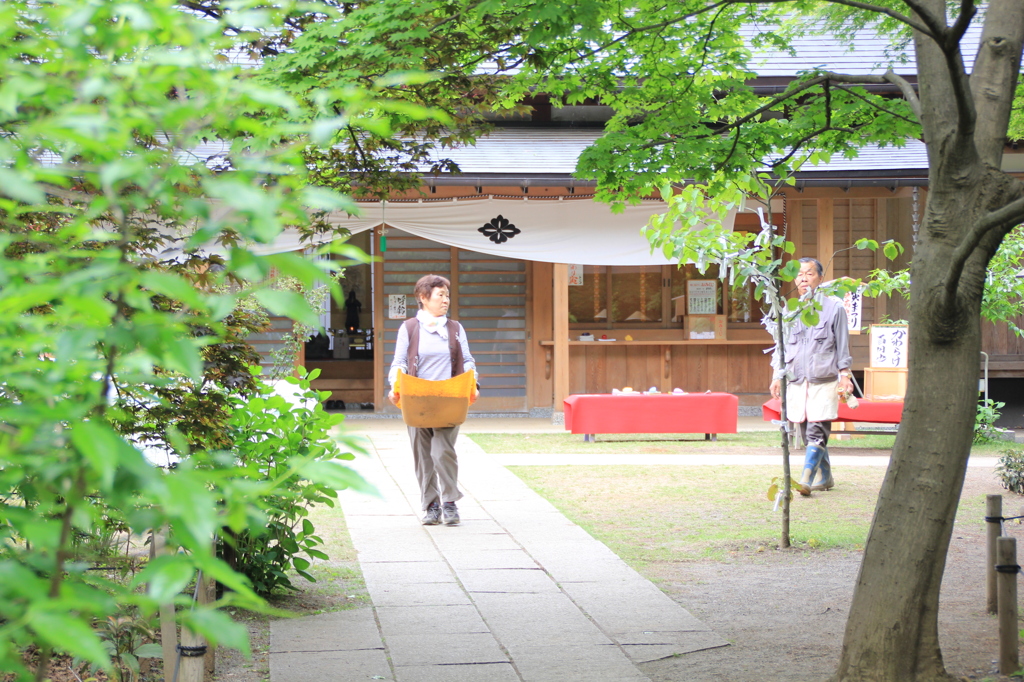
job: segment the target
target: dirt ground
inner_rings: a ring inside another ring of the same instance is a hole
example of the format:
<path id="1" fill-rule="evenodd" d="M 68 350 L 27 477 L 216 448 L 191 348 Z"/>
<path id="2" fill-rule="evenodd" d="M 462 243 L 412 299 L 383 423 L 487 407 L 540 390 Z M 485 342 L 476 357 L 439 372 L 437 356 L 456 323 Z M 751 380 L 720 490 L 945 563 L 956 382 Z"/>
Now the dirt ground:
<path id="1" fill-rule="evenodd" d="M 741 554 L 732 562 L 684 562 L 663 564 L 655 568 L 660 587 L 729 642 L 730 646 L 647 663 L 640 667 L 654 682 L 777 682 L 824 680 L 834 672 L 861 554 L 854 551 L 773 550 Z M 1010 680 L 997 675 L 998 645 L 996 619 L 985 612 L 984 551 L 984 526 L 975 519 L 958 519 L 948 559 L 940 612 L 942 646 L 948 671 L 967 680 Z M 258 682 L 269 679 L 268 650 L 268 621 L 262 617 L 247 620 L 253 635 L 254 661 L 247 661 L 237 654 L 219 651 L 216 679 L 237 682 Z M 969 469 L 962 499 L 993 493 L 1003 493 L 1005 514 L 1017 515 L 1022 502 L 1001 488 L 991 472 Z M 329 603 L 319 604 L 316 593 L 301 593 L 296 598 L 309 613 L 339 607 Z M 1009 526 L 1008 533 L 1024 535 L 1024 526 Z"/>
<path id="2" fill-rule="evenodd" d="M 662 588 L 722 637 L 731 642 L 731 646 L 643 664 L 642 669 L 654 682 L 745 682 L 826 680 L 838 663 L 843 633 L 862 552 L 820 551 L 771 551 L 750 555 L 731 563 L 690 562 L 659 566 Z M 940 603 L 940 639 L 947 671 L 968 680 L 1010 680 L 998 675 L 998 636 L 996 619 L 985 611 L 985 527 L 975 519 L 958 518 L 949 552 Z M 1001 488 L 991 472 L 969 468 L 962 497 L 1004 493 L 1004 515 L 1017 515 L 1019 499 Z M 1024 526 L 1007 525 L 1007 534 L 1024 536 Z"/>

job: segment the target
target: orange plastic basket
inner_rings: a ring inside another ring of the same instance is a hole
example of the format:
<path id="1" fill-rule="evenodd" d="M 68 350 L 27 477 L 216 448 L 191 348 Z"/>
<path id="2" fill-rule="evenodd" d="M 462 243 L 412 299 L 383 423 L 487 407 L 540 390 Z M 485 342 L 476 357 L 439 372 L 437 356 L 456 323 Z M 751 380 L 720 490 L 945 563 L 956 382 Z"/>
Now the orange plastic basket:
<path id="1" fill-rule="evenodd" d="M 419 428 L 448 428 L 460 425 L 466 420 L 471 399 L 475 390 L 474 373 L 470 370 L 448 380 L 433 381 L 410 376 L 399 370 L 396 386 L 399 397 L 398 406 L 401 408 L 404 422 L 409 426 Z"/>

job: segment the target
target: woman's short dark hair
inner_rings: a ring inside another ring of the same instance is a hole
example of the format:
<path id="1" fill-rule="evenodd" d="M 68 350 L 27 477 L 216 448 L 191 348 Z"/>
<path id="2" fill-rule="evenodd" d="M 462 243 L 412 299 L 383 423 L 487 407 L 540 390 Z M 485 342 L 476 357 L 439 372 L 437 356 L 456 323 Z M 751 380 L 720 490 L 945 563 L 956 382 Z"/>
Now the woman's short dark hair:
<path id="1" fill-rule="evenodd" d="M 446 278 L 442 276 L 432 274 L 428 274 L 420 278 L 414 286 L 414 295 L 420 308 L 422 308 L 421 296 L 429 299 L 432 294 L 433 289 L 443 287 L 450 290 L 450 281 Z"/>
<path id="2" fill-rule="evenodd" d="M 816 268 L 817 274 L 819 277 L 823 277 L 823 267 L 821 263 L 817 259 L 809 257 L 804 257 L 799 259 L 799 263 L 813 263 Z"/>

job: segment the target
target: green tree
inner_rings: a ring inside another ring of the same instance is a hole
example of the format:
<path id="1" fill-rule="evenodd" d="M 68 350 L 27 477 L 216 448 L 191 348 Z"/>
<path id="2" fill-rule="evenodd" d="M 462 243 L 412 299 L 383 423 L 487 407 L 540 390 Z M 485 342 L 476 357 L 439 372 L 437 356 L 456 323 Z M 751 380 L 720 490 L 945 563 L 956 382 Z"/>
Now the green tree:
<path id="1" fill-rule="evenodd" d="M 1022 182 L 1000 170 L 1024 42 L 1024 1 L 989 3 L 982 14 L 971 0 L 950 5 L 943 0 L 868 3 L 854 2 L 619 2 L 586 2 L 492 2 L 473 5 L 480 12 L 500 12 L 502 21 L 523 26 L 524 44 L 510 48 L 527 66 L 508 94 L 511 103 L 535 87 L 571 103 L 596 96 L 616 110 L 605 134 L 582 158 L 577 172 L 597 180 L 602 198 L 628 202 L 665 184 L 700 188 L 675 198 L 671 215 L 684 227 L 659 242 L 670 256 L 709 236 L 687 231 L 700 206 L 751 188 L 759 171 L 782 179 L 804 164 L 835 155 L 854 156 L 864 144 L 899 145 L 912 136 L 922 138 L 930 151 L 929 193 L 912 265 L 910 379 L 903 419 L 872 525 L 847 624 L 836 680 L 946 680 L 936 620 L 941 579 L 971 442 L 976 404 L 981 308 L 987 266 L 1006 235 L 1024 219 Z M 913 45 L 916 84 L 881 66 L 875 74 L 842 74 L 808 70 L 777 94 L 761 96 L 748 85 L 758 69 L 751 59 L 755 50 L 785 51 L 799 33 L 817 29 L 824 40 L 842 41 L 864 27 L 893 36 L 894 44 Z M 966 65 L 961 44 L 972 23 L 982 24 L 974 64 Z M 902 95 L 892 99 L 871 91 L 875 86 L 890 87 Z"/>
<path id="2" fill-rule="evenodd" d="M 981 308 L 981 317 L 992 322 L 1004 323 L 1018 336 L 1024 335 L 1024 331 L 1017 324 L 1024 312 L 1024 264 L 1024 230 L 1018 226 L 1006 236 L 988 266 Z M 881 270 L 872 272 L 871 283 L 873 290 L 879 294 L 899 294 L 908 300 L 910 296 L 910 268 L 894 272 Z"/>
<path id="3" fill-rule="evenodd" d="M 260 529 L 268 515 L 255 500 L 271 500 L 281 484 L 302 475 L 332 489 L 366 485 L 328 453 L 341 454 L 336 444 L 300 443 L 275 463 L 275 477 L 254 479 L 208 423 L 170 418 L 190 404 L 172 405 L 168 391 L 179 381 L 199 388 L 212 379 L 230 388 L 243 355 L 230 350 L 246 327 L 239 302 L 249 295 L 270 311 L 315 325 L 317 318 L 299 295 L 271 287 L 272 270 L 308 285 L 329 273 L 296 255 L 257 256 L 250 246 L 273 242 L 286 227 L 310 235 L 326 228 L 312 218 L 316 212 L 351 206 L 341 194 L 311 185 L 301 148 L 283 140 L 310 139 L 321 117 L 304 111 L 302 103 L 230 62 L 240 39 L 275 32 L 294 6 L 238 2 L 216 20 L 185 12 L 172 0 L 123 1 L 91 0 L 14 0 L 0 4 L 0 357 L 4 368 L 0 382 L 0 671 L 42 681 L 52 652 L 62 651 L 108 668 L 111 659 L 92 625 L 133 606 L 150 615 L 159 604 L 177 600 L 198 569 L 232 589 L 225 599 L 259 607 L 250 584 L 213 555 L 210 539 L 223 527 L 235 533 Z M 127 585 L 102 577 L 77 550 L 75 539 L 108 522 L 110 516 L 136 534 L 167 526 L 175 553 L 152 561 Z M 182 623 L 212 640 L 247 649 L 245 632 L 215 608 L 183 611 Z M 153 467 L 119 429 L 161 439 L 183 459 L 173 472 Z M 377 95 L 356 87 L 331 96 L 342 114 L 357 121 Z M 198 146 L 221 140 L 225 167 L 195 161 Z M 157 410 L 136 414 L 116 400 L 118 389 L 143 397 Z M 39 648 L 34 674 L 26 668 L 21 652 L 31 644 Z M 216 242 L 221 256 L 197 258 L 195 249 Z M 160 262 L 168 246 L 180 253 L 172 268 Z"/>
<path id="4" fill-rule="evenodd" d="M 459 171 L 457 164 L 446 155 L 449 148 L 472 143 L 491 126 L 483 118 L 500 96 L 502 80 L 477 68 L 517 33 L 515 27 L 462 11 L 457 4 L 444 1 L 397 2 L 317 0 L 294 6 L 284 17 L 284 30 L 263 31 L 244 36 L 248 56 L 260 62 L 256 78 L 306 104 L 304 122 L 318 121 L 311 129 L 313 144 L 302 145 L 312 183 L 350 193 L 385 199 L 394 191 L 419 188 L 422 175 Z M 220 19 L 229 3 L 218 0 L 186 0 L 182 4 L 198 14 Z M 370 93 L 374 97 L 353 101 L 352 91 Z M 510 107 L 519 113 L 527 108 L 517 103 Z"/>

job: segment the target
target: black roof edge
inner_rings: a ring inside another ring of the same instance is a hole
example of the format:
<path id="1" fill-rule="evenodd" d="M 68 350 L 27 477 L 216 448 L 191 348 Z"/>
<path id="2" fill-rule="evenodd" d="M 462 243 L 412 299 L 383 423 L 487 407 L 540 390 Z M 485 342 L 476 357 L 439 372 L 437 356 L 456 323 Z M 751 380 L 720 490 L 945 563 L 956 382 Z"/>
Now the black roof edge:
<path id="1" fill-rule="evenodd" d="M 884 172 L 868 171 L 801 172 L 795 175 L 796 187 L 834 187 L 844 189 L 854 187 L 885 187 L 893 190 L 903 187 L 924 187 L 928 185 L 927 169 L 910 169 Z M 461 175 L 422 176 L 422 181 L 425 186 L 516 187 L 522 188 L 537 187 L 594 188 L 597 181 L 574 178 L 563 174 L 496 174 L 478 173 Z"/>

